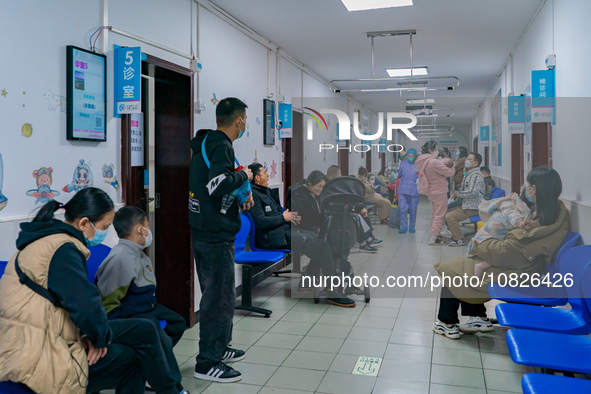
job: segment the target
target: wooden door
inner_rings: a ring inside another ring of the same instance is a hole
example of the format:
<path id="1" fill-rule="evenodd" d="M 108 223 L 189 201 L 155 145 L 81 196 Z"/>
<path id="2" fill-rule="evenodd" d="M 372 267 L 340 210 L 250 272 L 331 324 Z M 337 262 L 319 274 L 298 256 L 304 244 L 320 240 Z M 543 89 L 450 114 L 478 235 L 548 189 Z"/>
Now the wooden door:
<path id="1" fill-rule="evenodd" d="M 365 153 L 366 157 L 366 166 L 365 166 L 368 172 L 371 173 L 372 169 L 372 153 L 370 149 L 369 151 Z"/>
<path id="2" fill-rule="evenodd" d="M 484 148 L 484 160 L 485 166 L 489 166 L 489 148 L 488 146 Z"/>
<path id="3" fill-rule="evenodd" d="M 552 141 L 551 130 L 552 132 L 551 123 L 532 123 L 532 168 L 540 166 L 552 166 L 551 147 Z"/>
<path id="4" fill-rule="evenodd" d="M 524 134 L 512 134 L 511 137 L 511 191 L 515 193 L 519 193 L 521 188 L 524 183 Z"/>
<path id="5" fill-rule="evenodd" d="M 350 153 L 348 149 L 349 145 L 349 140 L 346 140 L 346 145 L 342 147 L 338 151 L 338 165 L 341 171 L 342 176 L 348 176 L 349 174 L 349 153 Z"/>

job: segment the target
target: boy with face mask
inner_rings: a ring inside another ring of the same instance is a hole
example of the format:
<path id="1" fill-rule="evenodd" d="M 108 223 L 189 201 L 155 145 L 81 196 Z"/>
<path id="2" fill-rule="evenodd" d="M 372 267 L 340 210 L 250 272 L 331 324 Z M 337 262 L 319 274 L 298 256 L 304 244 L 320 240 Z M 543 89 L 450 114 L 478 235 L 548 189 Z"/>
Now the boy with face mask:
<path id="1" fill-rule="evenodd" d="M 182 394 L 180 370 L 172 349 L 181 338 L 184 332 L 186 323 L 182 316 L 167 308 L 157 303 L 155 294 L 156 288 L 156 281 L 153 263 L 143 250 L 150 246 L 153 238 L 147 215 L 142 209 L 132 206 L 126 206 L 117 211 L 113 221 L 113 225 L 120 239 L 118 244 L 113 248 L 98 269 L 96 277 L 96 284 L 100 292 L 102 303 L 109 319 L 134 318 L 148 319 L 154 323 L 159 333 L 161 343 L 172 373 L 178 383 L 177 387 Z M 164 330 L 160 328 L 160 320 L 166 321 L 166 326 Z"/>

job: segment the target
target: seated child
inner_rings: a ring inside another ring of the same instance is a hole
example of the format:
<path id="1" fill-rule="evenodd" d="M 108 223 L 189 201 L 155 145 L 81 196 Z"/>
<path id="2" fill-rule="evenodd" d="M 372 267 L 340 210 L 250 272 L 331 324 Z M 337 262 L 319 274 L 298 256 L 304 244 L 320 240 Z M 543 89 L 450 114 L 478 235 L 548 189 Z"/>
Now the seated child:
<path id="1" fill-rule="evenodd" d="M 141 318 L 151 320 L 156 326 L 160 335 L 161 342 L 172 371 L 179 383 L 178 388 L 182 393 L 181 378 L 177 362 L 172 350 L 173 346 L 177 344 L 184 332 L 186 323 L 182 316 L 157 303 L 155 294 L 156 288 L 156 281 L 153 263 L 143 251 L 152 244 L 152 235 L 146 213 L 142 209 L 132 206 L 126 206 L 117 211 L 114 218 L 113 224 L 120 239 L 118 244 L 113 248 L 98 269 L 96 277 L 96 283 L 100 293 L 103 305 L 109 319 L 134 318 Z M 166 321 L 166 326 L 163 331 L 160 327 L 160 320 Z"/>
<path id="2" fill-rule="evenodd" d="M 513 193 L 509 196 L 482 202 L 479 206 L 479 214 L 484 223 L 481 229 L 476 233 L 472 239 L 469 250 L 472 255 L 475 252 L 474 247 L 474 243 L 481 243 L 486 240 L 492 238 L 503 240 L 508 232 L 516 227 L 524 228 L 527 222 L 531 217 L 531 212 L 527 205 L 522 201 L 516 193 Z"/>

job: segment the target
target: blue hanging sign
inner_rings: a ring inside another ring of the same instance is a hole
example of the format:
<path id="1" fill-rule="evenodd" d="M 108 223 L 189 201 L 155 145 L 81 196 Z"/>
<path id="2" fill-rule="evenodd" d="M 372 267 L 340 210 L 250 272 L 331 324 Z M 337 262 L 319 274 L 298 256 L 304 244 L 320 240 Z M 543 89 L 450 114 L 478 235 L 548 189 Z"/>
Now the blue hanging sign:
<path id="1" fill-rule="evenodd" d="M 525 130 L 525 96 L 509 96 L 508 99 L 508 118 L 509 134 L 523 134 Z"/>
<path id="2" fill-rule="evenodd" d="M 279 119 L 282 123 L 281 129 L 285 129 L 293 127 L 292 126 L 292 106 L 291 104 L 287 104 L 279 103 L 279 113 L 278 115 Z"/>
<path id="3" fill-rule="evenodd" d="M 387 152 L 387 139 L 385 138 L 381 138 L 379 141 L 379 151 L 380 153 Z"/>
<path id="4" fill-rule="evenodd" d="M 490 126 L 481 126 L 480 129 L 480 143 L 483 144 L 488 144 L 490 139 Z"/>
<path id="5" fill-rule="evenodd" d="M 114 82 L 115 114 L 119 115 L 133 113 L 141 113 L 141 47 L 121 47 L 115 46 L 114 53 Z"/>
<path id="6" fill-rule="evenodd" d="M 532 112 L 531 114 L 533 123 L 554 122 L 555 118 L 555 75 L 554 68 L 550 70 L 533 70 L 531 74 L 532 82 Z"/>

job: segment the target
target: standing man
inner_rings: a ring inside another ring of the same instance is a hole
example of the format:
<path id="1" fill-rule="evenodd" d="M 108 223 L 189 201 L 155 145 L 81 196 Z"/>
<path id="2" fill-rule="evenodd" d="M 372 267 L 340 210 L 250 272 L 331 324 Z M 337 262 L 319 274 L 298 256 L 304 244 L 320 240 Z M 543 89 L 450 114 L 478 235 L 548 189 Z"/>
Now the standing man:
<path id="1" fill-rule="evenodd" d="M 235 301 L 235 282 L 234 243 L 235 237 L 241 226 L 239 211 L 239 203 L 244 210 L 250 209 L 252 202 L 237 201 L 242 194 L 233 192 L 238 189 L 248 180 L 252 180 L 252 172 L 246 168 L 240 171 L 235 171 L 235 158 L 232 143 L 243 135 L 246 128 L 246 111 L 247 105 L 237 98 L 226 98 L 219 102 L 216 109 L 217 130 L 199 130 L 195 138 L 191 141 L 192 157 L 190 170 L 189 201 L 189 221 L 197 273 L 202 295 L 200 303 L 200 329 L 199 352 L 197 356 L 194 376 L 199 379 L 221 382 L 236 382 L 242 378 L 241 373 L 224 364 L 244 359 L 245 351 L 230 348 Z"/>

